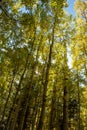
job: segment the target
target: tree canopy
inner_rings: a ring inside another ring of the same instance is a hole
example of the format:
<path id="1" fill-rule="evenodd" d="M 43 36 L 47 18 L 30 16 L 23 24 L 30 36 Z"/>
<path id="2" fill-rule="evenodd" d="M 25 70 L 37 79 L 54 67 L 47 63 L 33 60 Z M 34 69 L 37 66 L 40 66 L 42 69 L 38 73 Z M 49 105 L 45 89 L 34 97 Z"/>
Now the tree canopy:
<path id="1" fill-rule="evenodd" d="M 0 0 L 0 25 L 1 23 L 0 32 L 0 130 L 72 130 L 83 130 L 87 129 L 87 72 L 87 4 L 86 0 L 76 0 L 74 5 L 76 16 L 69 15 L 66 11 L 68 4 L 67 0 L 11 0 L 6 1 L 4 0 Z"/>

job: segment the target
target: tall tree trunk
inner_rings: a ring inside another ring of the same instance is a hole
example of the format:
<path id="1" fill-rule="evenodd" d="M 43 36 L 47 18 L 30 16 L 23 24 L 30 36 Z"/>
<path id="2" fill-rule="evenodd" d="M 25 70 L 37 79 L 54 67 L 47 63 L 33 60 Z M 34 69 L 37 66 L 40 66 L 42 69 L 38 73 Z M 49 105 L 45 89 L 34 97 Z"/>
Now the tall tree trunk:
<path id="1" fill-rule="evenodd" d="M 1 124 L 2 124 L 5 114 L 5 113 L 8 103 L 12 90 L 12 86 L 15 78 L 15 74 L 14 72 L 13 78 L 9 86 L 9 91 L 8 96 L 6 102 L 4 106 L 3 112 L 1 120 Z"/>
<path id="2" fill-rule="evenodd" d="M 68 130 L 68 99 L 67 101 L 68 95 L 68 90 L 67 85 L 64 85 L 64 96 L 63 94 L 64 99 L 62 100 L 64 100 L 63 105 L 63 130 Z"/>
<path id="3" fill-rule="evenodd" d="M 49 119 L 49 130 L 53 130 L 54 128 L 55 119 L 56 117 L 55 118 L 56 113 L 55 115 L 56 111 L 56 105 L 55 107 L 56 103 L 55 105 L 56 99 L 56 87 L 54 83 L 52 98 L 51 105 L 51 109 Z"/>
<path id="4" fill-rule="evenodd" d="M 64 43 L 64 50 L 65 48 L 64 53 L 64 68 L 63 72 L 64 74 L 63 87 L 64 87 L 63 94 L 63 128 L 61 129 L 65 130 L 68 130 L 68 81 L 67 83 L 68 79 L 68 75 L 67 70 L 68 72 L 67 58 L 67 50 L 66 43 Z"/>
<path id="5" fill-rule="evenodd" d="M 40 47 L 42 39 L 42 35 L 41 38 L 40 42 L 38 46 L 36 57 L 36 59 L 32 66 L 31 67 L 31 75 L 29 80 L 29 84 L 28 82 L 26 89 L 25 87 L 24 97 L 21 103 L 21 115 L 19 110 L 19 112 L 18 121 L 19 119 L 18 123 L 19 121 L 18 126 L 18 128 L 16 129 L 21 130 L 24 128 L 24 122 L 28 120 L 24 118 L 26 118 L 26 113 L 28 113 L 29 102 L 31 99 L 32 94 L 31 96 L 32 92 L 32 88 L 33 80 L 35 72 L 36 66 L 37 66 L 38 58 L 39 55 L 38 54 Z M 29 116 L 28 114 L 27 116 Z"/>
<path id="6" fill-rule="evenodd" d="M 27 57 L 26 64 L 25 64 L 25 67 L 22 74 L 20 78 L 19 84 L 17 88 L 16 93 L 13 101 L 13 103 L 11 108 L 9 112 L 8 119 L 7 119 L 6 130 L 9 130 L 10 129 L 10 126 L 12 122 L 13 114 L 14 113 L 14 106 L 15 106 L 15 104 L 17 102 L 17 96 L 21 88 L 22 80 L 23 81 L 24 75 L 26 71 L 27 65 L 28 64 L 28 57 Z M 29 56 L 29 55 L 28 55 Z M 16 114 L 17 114 L 17 113 Z"/>
<path id="7" fill-rule="evenodd" d="M 30 107 L 29 107 L 29 103 L 25 114 L 25 117 L 24 117 L 23 130 L 26 130 L 27 129 L 28 118 L 30 114 Z M 28 129 L 30 129 L 28 128 Z M 29 125 L 29 124 L 28 124 Z M 29 126 L 30 127 L 30 126 Z"/>
<path id="8" fill-rule="evenodd" d="M 81 123 L 80 120 L 80 94 L 79 81 L 78 68 L 77 69 L 77 83 L 78 95 L 78 114 L 77 112 L 78 116 L 78 130 L 81 130 L 80 123 Z"/>
<path id="9" fill-rule="evenodd" d="M 18 120 L 19 124 L 18 122 L 18 128 L 16 129 L 21 130 L 23 129 L 23 126 L 26 114 L 27 109 L 29 104 L 28 104 L 30 99 L 31 99 L 32 88 L 32 84 L 33 80 L 34 70 L 33 70 L 30 80 L 29 84 L 28 82 L 26 89 L 25 87 L 25 91 L 23 99 L 22 99 L 20 107 L 21 109 L 18 114 L 18 118 L 19 122 Z M 20 113 L 21 111 L 21 115 Z"/>
<path id="10" fill-rule="evenodd" d="M 49 72 L 51 64 L 52 51 L 54 42 L 54 33 L 55 25 L 55 21 L 54 23 L 52 33 L 52 42 L 50 46 L 49 57 L 48 56 L 48 61 L 46 69 L 46 73 L 44 85 L 43 93 L 42 106 L 40 117 L 38 125 L 37 130 L 42 130 L 43 126 L 44 118 L 45 111 L 46 101 L 46 95 L 48 82 L 49 76 Z"/>

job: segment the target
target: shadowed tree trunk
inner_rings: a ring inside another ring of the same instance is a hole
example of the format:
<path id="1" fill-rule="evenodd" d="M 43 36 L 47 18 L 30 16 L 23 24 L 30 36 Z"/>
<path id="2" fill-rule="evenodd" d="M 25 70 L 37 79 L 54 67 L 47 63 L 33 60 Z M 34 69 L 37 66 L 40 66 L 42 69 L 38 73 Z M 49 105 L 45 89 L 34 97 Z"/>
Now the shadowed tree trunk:
<path id="1" fill-rule="evenodd" d="M 56 116 L 55 112 L 56 114 L 56 102 L 55 104 L 56 100 L 56 87 L 54 83 L 52 98 L 51 105 L 51 109 L 49 119 L 49 130 L 53 130 L 54 129 L 54 125 Z M 58 125 L 58 124 L 57 123 L 57 125 Z"/>
<path id="2" fill-rule="evenodd" d="M 81 126 L 80 115 L 80 91 L 79 80 L 78 67 L 77 70 L 77 83 L 78 95 L 78 114 L 77 112 L 78 116 L 78 130 L 81 130 Z"/>
<path id="3" fill-rule="evenodd" d="M 54 35 L 55 23 L 55 19 L 54 22 L 52 33 L 52 42 L 50 46 L 49 55 L 46 69 L 46 73 L 44 85 L 43 93 L 42 106 L 40 117 L 38 125 L 37 130 L 42 130 L 43 126 L 44 118 L 45 111 L 46 101 L 46 96 L 47 88 L 49 77 L 49 72 L 51 64 L 52 51 L 54 42 Z"/>
<path id="4" fill-rule="evenodd" d="M 64 53 L 64 66 L 63 73 L 64 77 L 63 82 L 63 90 L 64 88 L 63 93 L 63 125 L 62 123 L 63 128 L 61 129 L 66 130 L 68 130 L 68 71 L 67 58 L 67 50 L 66 43 L 64 43 L 64 50 L 65 48 Z"/>
<path id="5" fill-rule="evenodd" d="M 14 73 L 13 78 L 9 86 L 9 91 L 7 99 L 5 104 L 4 107 L 2 116 L 0 124 L 1 122 L 1 125 L 4 119 L 5 113 L 9 100 L 12 90 L 13 83 L 15 78 L 16 73 Z"/>
<path id="6" fill-rule="evenodd" d="M 19 85 L 17 87 L 16 93 L 14 99 L 13 100 L 12 106 L 11 109 L 10 108 L 9 115 L 8 115 L 7 124 L 6 124 L 6 130 L 9 130 L 10 129 L 10 126 L 12 124 L 13 114 L 14 113 L 14 107 L 16 102 L 17 103 L 17 97 L 20 90 L 21 89 L 21 85 L 24 77 L 24 75 L 26 71 L 27 65 L 28 64 L 28 57 L 29 57 L 29 55 L 27 56 L 27 59 L 26 59 L 26 64 L 25 64 L 25 67 L 23 72 L 22 75 L 21 74 L 20 81 L 19 81 Z M 17 111 L 15 116 L 17 116 Z M 19 103 L 20 104 L 20 103 Z M 16 118 L 16 117 L 15 118 Z M 15 121 L 14 122 L 15 122 Z"/>

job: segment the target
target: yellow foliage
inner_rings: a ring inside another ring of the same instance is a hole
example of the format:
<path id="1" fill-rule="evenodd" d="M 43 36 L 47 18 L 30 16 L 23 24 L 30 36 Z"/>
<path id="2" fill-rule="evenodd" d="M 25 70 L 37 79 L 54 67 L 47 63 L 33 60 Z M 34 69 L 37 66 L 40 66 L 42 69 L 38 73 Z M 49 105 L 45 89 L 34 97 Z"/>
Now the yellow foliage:
<path id="1" fill-rule="evenodd" d="M 13 5 L 12 9 L 16 14 L 21 7 L 22 9 L 22 5 L 23 6 L 21 2 L 17 2 L 16 4 L 15 2 L 15 5 Z"/>
<path id="2" fill-rule="evenodd" d="M 80 24 L 84 21 L 80 18 L 78 18 L 77 21 L 78 24 Z"/>

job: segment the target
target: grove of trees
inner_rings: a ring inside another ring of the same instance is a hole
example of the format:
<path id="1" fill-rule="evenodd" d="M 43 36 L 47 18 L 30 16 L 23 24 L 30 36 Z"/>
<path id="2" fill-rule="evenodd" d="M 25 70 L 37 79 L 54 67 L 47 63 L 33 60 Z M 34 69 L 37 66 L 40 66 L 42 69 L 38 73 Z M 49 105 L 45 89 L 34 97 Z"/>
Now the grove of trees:
<path id="1" fill-rule="evenodd" d="M 4 0 L 0 0 L 0 130 L 87 130 L 87 0 L 76 0 L 74 6 L 76 16 L 69 15 L 66 11 L 68 4 L 67 0 L 10 0 L 6 1 Z"/>

